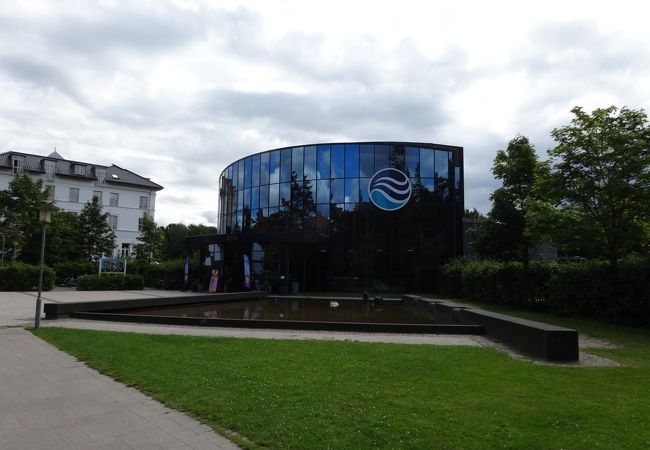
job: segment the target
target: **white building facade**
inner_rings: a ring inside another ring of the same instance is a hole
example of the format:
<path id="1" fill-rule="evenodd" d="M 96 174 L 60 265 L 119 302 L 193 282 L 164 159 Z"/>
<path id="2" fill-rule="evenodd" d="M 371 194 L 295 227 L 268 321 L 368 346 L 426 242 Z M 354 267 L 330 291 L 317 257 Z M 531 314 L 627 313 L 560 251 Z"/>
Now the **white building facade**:
<path id="1" fill-rule="evenodd" d="M 153 218 L 155 214 L 156 193 L 164 188 L 149 179 L 115 165 L 107 166 L 63 159 L 56 151 L 47 156 L 42 156 L 11 151 L 0 154 L 0 190 L 6 190 L 15 175 L 25 173 L 35 179 L 42 179 L 44 185 L 49 191 L 50 198 L 60 210 L 78 214 L 93 197 L 97 197 L 103 212 L 109 212 L 108 221 L 116 234 L 116 245 L 112 256 L 125 257 L 131 256 L 140 233 L 143 218 L 146 213 Z"/>

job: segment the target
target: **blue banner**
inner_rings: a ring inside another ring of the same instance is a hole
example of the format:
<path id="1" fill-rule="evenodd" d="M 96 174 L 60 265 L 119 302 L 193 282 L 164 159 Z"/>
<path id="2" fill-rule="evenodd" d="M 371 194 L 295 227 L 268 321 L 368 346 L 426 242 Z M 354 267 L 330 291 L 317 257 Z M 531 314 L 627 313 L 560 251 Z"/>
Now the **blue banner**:
<path id="1" fill-rule="evenodd" d="M 184 274 L 183 291 L 187 291 L 189 287 L 189 256 L 185 256 L 184 265 Z"/>
<path id="2" fill-rule="evenodd" d="M 244 272 L 244 288 L 249 289 L 251 288 L 251 273 L 249 257 L 246 255 L 243 256 Z"/>

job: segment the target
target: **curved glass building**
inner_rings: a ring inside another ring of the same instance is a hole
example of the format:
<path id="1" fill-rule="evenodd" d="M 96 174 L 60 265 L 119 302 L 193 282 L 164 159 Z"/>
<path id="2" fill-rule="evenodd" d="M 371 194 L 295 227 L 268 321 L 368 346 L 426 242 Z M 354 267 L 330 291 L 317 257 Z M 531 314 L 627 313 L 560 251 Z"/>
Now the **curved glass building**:
<path id="1" fill-rule="evenodd" d="M 463 151 L 462 147 L 410 142 L 356 142 L 295 146 L 257 153 L 234 162 L 221 173 L 219 180 L 218 235 L 189 238 L 190 242 L 203 248 L 215 268 L 220 268 L 231 282 L 233 291 L 243 286 L 243 261 L 246 255 L 252 268 L 253 284 L 267 282 L 280 290 L 292 288 L 301 290 L 384 289 L 433 289 L 436 267 L 442 262 L 462 252 L 463 179 Z"/>

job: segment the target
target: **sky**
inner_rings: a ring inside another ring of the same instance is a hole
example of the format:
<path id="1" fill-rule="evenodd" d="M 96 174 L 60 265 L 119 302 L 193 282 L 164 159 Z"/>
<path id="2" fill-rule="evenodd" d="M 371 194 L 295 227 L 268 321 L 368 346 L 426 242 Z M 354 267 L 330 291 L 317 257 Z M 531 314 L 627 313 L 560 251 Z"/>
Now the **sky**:
<path id="1" fill-rule="evenodd" d="M 227 165 L 246 155 L 283 146 L 342 141 L 396 141 L 429 142 L 464 147 L 465 181 L 465 207 L 489 211 L 489 194 L 500 185 L 490 172 L 495 153 L 519 134 L 528 136 L 542 160 L 554 143 L 550 135 L 552 129 L 570 124 L 574 105 L 589 110 L 611 106 L 650 109 L 650 6 L 640 1 L 448 1 L 244 1 L 71 1 L 1 0 L 0 5 L 0 150 L 46 155 L 55 149 L 66 159 L 124 167 L 165 186 L 157 195 L 155 219 L 159 226 L 177 222 L 216 225 L 219 175 Z"/>

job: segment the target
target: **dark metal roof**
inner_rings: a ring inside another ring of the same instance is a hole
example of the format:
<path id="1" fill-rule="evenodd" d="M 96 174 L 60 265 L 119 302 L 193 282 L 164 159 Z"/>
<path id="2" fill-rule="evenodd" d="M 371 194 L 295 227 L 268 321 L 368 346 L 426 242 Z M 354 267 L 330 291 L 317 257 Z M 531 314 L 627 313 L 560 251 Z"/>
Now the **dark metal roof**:
<path id="1" fill-rule="evenodd" d="M 140 187 L 145 187 L 155 190 L 160 190 L 164 188 L 160 185 L 153 182 L 149 179 L 115 165 L 107 166 L 63 159 L 58 153 L 54 152 L 48 156 L 42 156 L 12 151 L 8 152 L 0 153 L 0 168 L 12 168 L 12 156 L 24 157 L 25 161 L 24 170 L 36 173 L 44 173 L 44 161 L 51 161 L 55 163 L 55 175 L 90 180 L 97 180 L 97 169 L 105 169 L 105 180 L 107 184 L 120 185 L 128 185 Z M 82 173 L 75 173 L 75 166 L 83 167 Z"/>

